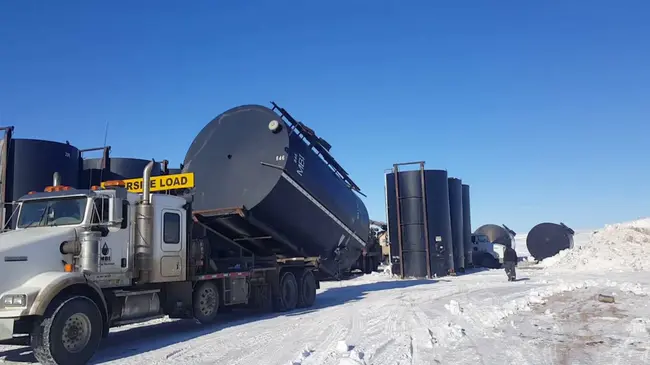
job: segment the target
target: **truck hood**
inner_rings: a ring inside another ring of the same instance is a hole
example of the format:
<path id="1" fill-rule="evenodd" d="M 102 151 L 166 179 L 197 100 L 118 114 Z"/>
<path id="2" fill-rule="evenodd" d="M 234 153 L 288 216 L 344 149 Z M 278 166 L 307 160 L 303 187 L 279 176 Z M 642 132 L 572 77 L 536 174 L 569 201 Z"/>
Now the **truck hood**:
<path id="1" fill-rule="evenodd" d="M 72 227 L 35 227 L 31 228 L 10 231 L 0 234 L 0 277 L 4 280 L 0 281 L 0 293 L 19 286 L 32 277 L 41 273 L 55 271 L 63 271 L 62 255 L 60 251 L 60 246 L 63 241 L 75 240 L 77 231 Z"/>

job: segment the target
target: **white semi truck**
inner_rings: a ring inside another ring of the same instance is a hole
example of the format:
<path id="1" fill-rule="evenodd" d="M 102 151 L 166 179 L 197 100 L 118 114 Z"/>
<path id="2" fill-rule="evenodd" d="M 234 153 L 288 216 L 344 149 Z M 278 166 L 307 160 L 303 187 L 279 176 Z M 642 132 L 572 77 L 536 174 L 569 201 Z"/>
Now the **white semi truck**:
<path id="1" fill-rule="evenodd" d="M 55 174 L 53 185 L 40 192 L 33 192 L 19 200 L 16 229 L 0 234 L 0 251 L 4 261 L 0 265 L 0 341 L 8 342 L 27 337 L 37 360 L 44 364 L 78 365 L 88 363 L 111 327 L 167 316 L 174 318 L 193 318 L 202 323 L 212 323 L 221 309 L 239 305 L 282 311 L 313 305 L 319 284 L 314 272 L 318 270 L 317 259 L 308 257 L 289 257 L 278 255 L 263 257 L 248 252 L 234 240 L 219 232 L 208 222 L 221 216 L 244 219 L 247 213 L 242 210 L 192 212 L 192 199 L 186 195 L 153 194 L 150 190 L 153 161 L 143 171 L 142 194 L 128 192 L 123 181 L 112 181 L 85 191 L 59 185 Z"/>
<path id="2" fill-rule="evenodd" d="M 488 236 L 483 234 L 472 234 L 471 239 L 473 249 L 472 256 L 475 266 L 479 266 L 489 268 L 501 268 L 503 261 L 506 245 L 491 242 Z"/>

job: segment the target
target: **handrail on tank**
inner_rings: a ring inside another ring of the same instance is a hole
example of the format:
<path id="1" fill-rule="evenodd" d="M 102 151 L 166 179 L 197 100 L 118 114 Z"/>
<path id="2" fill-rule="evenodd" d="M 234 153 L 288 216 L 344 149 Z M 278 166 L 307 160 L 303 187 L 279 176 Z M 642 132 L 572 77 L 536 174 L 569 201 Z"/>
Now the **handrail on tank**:
<path id="1" fill-rule="evenodd" d="M 101 151 L 99 150 L 103 151 L 102 156 L 101 170 L 102 169 L 106 169 L 109 159 L 110 152 L 111 150 L 111 146 L 104 146 L 102 147 L 96 147 L 92 148 L 82 149 L 79 150 L 80 156 L 82 156 L 84 152 Z"/>
<path id="2" fill-rule="evenodd" d="M 431 260 L 429 243 L 428 218 L 426 200 L 425 169 L 424 170 L 425 161 L 417 161 L 413 162 L 397 163 L 393 164 L 393 170 L 395 183 L 397 228 L 398 242 L 400 257 L 400 277 L 404 279 L 404 262 L 402 238 L 401 213 L 400 203 L 399 176 L 399 166 L 418 164 L 420 167 L 420 172 L 422 196 L 422 205 L 424 221 L 423 223 L 424 229 L 425 249 L 427 270 L 427 278 L 431 279 Z"/>
<path id="3" fill-rule="evenodd" d="M 317 136 L 315 132 L 304 124 L 296 120 L 283 108 L 277 105 L 275 102 L 271 101 L 273 111 L 278 110 L 285 119 L 290 128 L 296 131 L 309 143 L 308 146 L 313 148 L 318 155 L 324 160 L 336 175 L 349 185 L 350 188 L 360 193 L 361 193 L 360 189 L 344 169 L 329 152 L 331 145 L 321 138 Z"/>

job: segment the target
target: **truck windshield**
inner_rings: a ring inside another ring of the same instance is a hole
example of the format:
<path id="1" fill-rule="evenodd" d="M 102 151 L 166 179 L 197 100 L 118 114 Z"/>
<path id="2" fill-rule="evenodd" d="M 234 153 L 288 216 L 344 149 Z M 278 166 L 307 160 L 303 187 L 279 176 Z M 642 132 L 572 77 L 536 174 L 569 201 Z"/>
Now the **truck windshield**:
<path id="1" fill-rule="evenodd" d="M 19 228 L 24 228 L 44 226 L 50 226 L 73 225 L 81 223 L 84 219 L 88 197 L 67 197 L 65 198 L 23 201 L 17 226 Z"/>

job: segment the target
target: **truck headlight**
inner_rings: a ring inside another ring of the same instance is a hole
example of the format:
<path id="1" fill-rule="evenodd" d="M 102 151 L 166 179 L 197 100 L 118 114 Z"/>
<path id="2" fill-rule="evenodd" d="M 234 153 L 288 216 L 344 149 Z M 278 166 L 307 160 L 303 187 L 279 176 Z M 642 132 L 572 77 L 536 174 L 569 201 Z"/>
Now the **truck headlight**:
<path id="1" fill-rule="evenodd" d="M 25 294 L 9 294 L 2 296 L 2 299 L 0 300 L 5 308 L 14 307 L 24 307 L 26 306 L 27 298 Z"/>

